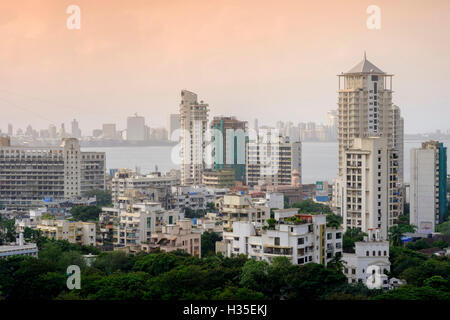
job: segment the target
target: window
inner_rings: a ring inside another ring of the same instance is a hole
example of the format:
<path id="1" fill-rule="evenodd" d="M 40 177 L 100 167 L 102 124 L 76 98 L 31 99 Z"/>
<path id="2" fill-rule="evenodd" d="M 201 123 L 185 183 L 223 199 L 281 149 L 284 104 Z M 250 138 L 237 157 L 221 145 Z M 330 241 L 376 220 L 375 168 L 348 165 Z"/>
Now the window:
<path id="1" fill-rule="evenodd" d="M 300 245 L 304 244 L 304 238 L 298 238 L 298 243 L 297 241 L 298 245 Z"/>
<path id="2" fill-rule="evenodd" d="M 280 244 L 280 238 L 279 237 L 275 237 L 274 240 L 274 245 L 275 245 L 279 246 Z"/>

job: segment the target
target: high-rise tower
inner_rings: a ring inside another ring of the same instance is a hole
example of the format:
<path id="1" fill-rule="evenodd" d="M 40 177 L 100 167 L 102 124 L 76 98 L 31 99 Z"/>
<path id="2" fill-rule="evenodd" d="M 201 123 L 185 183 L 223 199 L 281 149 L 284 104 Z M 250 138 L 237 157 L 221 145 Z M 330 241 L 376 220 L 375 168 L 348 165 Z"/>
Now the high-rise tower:
<path id="1" fill-rule="evenodd" d="M 197 102 L 197 94 L 186 90 L 181 90 L 180 117 L 180 123 L 181 133 L 180 137 L 181 143 L 181 156 L 182 160 L 181 169 L 181 185 L 202 184 L 202 173 L 205 167 L 205 160 L 204 155 L 206 147 L 206 143 L 205 136 L 207 128 L 208 118 L 208 104 L 203 103 L 203 101 Z"/>

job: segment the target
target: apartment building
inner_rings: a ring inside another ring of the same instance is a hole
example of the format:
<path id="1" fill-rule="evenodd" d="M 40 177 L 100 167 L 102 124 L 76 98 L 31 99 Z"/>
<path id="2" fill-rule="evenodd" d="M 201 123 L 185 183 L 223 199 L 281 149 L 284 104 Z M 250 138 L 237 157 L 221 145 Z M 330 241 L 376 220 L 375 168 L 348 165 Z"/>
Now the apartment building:
<path id="1" fill-rule="evenodd" d="M 202 173 L 205 167 L 205 151 L 207 142 L 205 136 L 207 129 L 209 106 L 202 101 L 198 102 L 197 94 L 183 89 L 181 92 L 180 115 L 180 125 L 181 133 L 180 137 L 181 143 L 181 185 L 201 184 L 202 178 Z"/>
<path id="2" fill-rule="evenodd" d="M 232 228 L 235 221 L 243 221 L 254 222 L 258 226 L 262 226 L 266 220 L 270 218 L 270 208 L 267 206 L 260 206 L 254 203 L 250 195 L 247 195 L 242 192 L 232 193 L 224 195 L 224 197 L 216 201 L 216 207 L 222 215 L 222 218 L 224 230 L 228 230 Z"/>
<path id="3" fill-rule="evenodd" d="M 163 176 L 158 173 L 143 175 L 137 173 L 129 169 L 119 169 L 114 175 L 111 184 L 112 203 L 116 203 L 120 197 L 126 196 L 127 192 L 131 192 L 135 191 L 140 193 L 149 200 L 163 203 L 163 207 L 167 207 L 168 197 L 170 193 L 171 187 L 179 185 L 179 180 L 176 176 L 170 175 L 165 175 Z"/>
<path id="4" fill-rule="evenodd" d="M 72 243 L 83 245 L 91 245 L 95 246 L 96 242 L 96 223 L 88 222 L 77 222 L 66 220 L 43 219 L 37 224 L 36 229 L 41 231 L 43 236 L 51 239 L 58 240 L 66 240 Z"/>
<path id="5" fill-rule="evenodd" d="M 85 191 L 93 189 L 105 189 L 105 154 L 94 152 L 81 152 L 78 140 L 74 138 L 64 138 L 60 147 L 44 147 L 10 146 L 7 141 L 0 145 L 0 208 L 5 209 L 24 211 L 30 208 L 42 206 L 44 200 L 48 201 L 79 198 Z"/>
<path id="6" fill-rule="evenodd" d="M 410 168 L 411 172 L 410 195 L 410 223 L 418 227 L 418 232 L 428 234 L 436 231 L 436 225 L 443 222 L 447 209 L 447 149 L 443 144 L 436 141 L 423 142 L 421 148 L 416 148 L 411 150 L 411 164 Z"/>
<path id="7" fill-rule="evenodd" d="M 382 136 L 387 139 L 388 147 L 397 151 L 398 173 L 398 183 L 403 184 L 403 120 L 401 116 L 399 107 L 395 106 L 392 101 L 392 79 L 393 75 L 385 73 L 369 61 L 368 61 L 365 54 L 363 60 L 350 70 L 339 75 L 338 106 L 338 177 L 335 181 L 333 192 L 333 205 L 339 214 L 342 214 L 343 195 L 342 190 L 343 177 L 345 176 L 344 166 L 346 162 L 345 155 L 346 149 L 351 148 L 356 138 L 361 138 Z"/>
<path id="8" fill-rule="evenodd" d="M 300 265 L 312 262 L 325 265 L 338 253 L 342 253 L 342 243 L 343 229 L 326 228 L 326 215 L 298 215 L 297 210 L 287 209 L 282 210 L 275 210 L 275 220 L 277 221 L 273 229 L 267 228 L 262 228 L 254 223 L 246 221 L 234 221 L 232 231 L 224 231 L 222 242 L 216 242 L 216 252 L 221 253 L 228 257 L 235 255 L 244 254 L 250 258 L 270 262 L 276 257 L 286 257 L 294 264 Z"/>
<path id="9" fill-rule="evenodd" d="M 291 142 L 288 137 L 279 136 L 274 138 L 269 131 L 267 138 L 259 136 L 257 141 L 247 143 L 246 156 L 246 184 L 252 186 L 257 185 L 259 180 L 263 180 L 274 185 L 292 185 L 293 181 L 293 172 L 298 173 L 299 182 L 301 185 L 301 142 Z"/>
<path id="10" fill-rule="evenodd" d="M 231 190 L 228 188 L 214 188 L 203 186 L 179 186 L 177 187 L 172 187 L 171 197 L 169 201 L 169 208 L 175 210 L 182 210 L 185 208 L 189 208 L 193 210 L 206 209 L 208 203 L 215 203 L 217 199 L 221 198 Z"/>
<path id="11" fill-rule="evenodd" d="M 157 248 L 162 252 L 169 252 L 179 250 L 186 252 L 190 255 L 201 258 L 201 233 L 194 232 L 192 228 L 192 219 L 181 219 L 175 224 L 168 224 L 163 226 L 160 232 L 152 234 L 150 243 L 142 246 L 142 250 L 147 252 Z"/>
<path id="12" fill-rule="evenodd" d="M 202 184 L 208 187 L 217 188 L 233 188 L 235 185 L 235 173 L 234 169 L 219 169 L 215 170 L 204 170 L 202 174 Z"/>
<path id="13" fill-rule="evenodd" d="M 387 239 L 389 228 L 397 223 L 397 220 L 403 209 L 402 197 L 400 193 L 400 186 L 398 178 L 398 152 L 390 148 L 385 137 L 372 137 L 368 138 L 357 138 L 353 143 L 352 147 L 345 150 L 344 157 L 345 161 L 343 167 L 343 225 L 345 230 L 353 228 L 357 228 L 367 233 L 369 229 L 380 229 L 382 239 Z"/>
<path id="14" fill-rule="evenodd" d="M 355 243 L 355 253 L 343 253 L 342 260 L 344 263 L 344 273 L 347 277 L 349 283 L 363 283 L 379 289 L 383 288 L 386 289 L 389 287 L 387 276 L 383 277 L 383 282 L 376 284 L 376 274 L 379 270 L 383 275 L 385 271 L 390 271 L 389 250 L 389 242 L 387 241 L 381 240 L 380 231 L 378 230 L 370 229 L 368 232 L 368 236 L 363 241 Z"/>
<path id="15" fill-rule="evenodd" d="M 174 224 L 179 220 L 184 219 L 184 213 L 174 210 L 168 211 L 162 208 L 160 203 L 150 202 L 145 202 L 141 203 L 127 203 L 118 210 L 103 209 L 105 213 L 113 217 L 117 217 L 116 224 L 114 225 L 113 238 L 116 245 L 125 246 L 133 246 L 151 242 L 151 235 L 156 232 L 161 232 L 162 225 Z"/>
<path id="16" fill-rule="evenodd" d="M 226 168 L 233 169 L 235 175 L 233 179 L 244 182 L 245 180 L 245 156 L 246 148 L 245 146 L 248 141 L 247 122 L 238 120 L 234 117 L 228 117 L 221 116 L 217 117 L 214 117 L 210 125 L 212 132 L 212 144 L 213 148 L 212 152 L 213 162 L 213 169 L 217 170 Z"/>

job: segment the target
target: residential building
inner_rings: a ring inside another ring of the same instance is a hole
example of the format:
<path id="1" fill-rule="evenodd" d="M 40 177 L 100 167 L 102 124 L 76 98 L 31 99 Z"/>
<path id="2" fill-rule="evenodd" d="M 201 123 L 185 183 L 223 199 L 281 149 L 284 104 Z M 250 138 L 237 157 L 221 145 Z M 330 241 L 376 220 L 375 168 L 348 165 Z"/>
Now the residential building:
<path id="1" fill-rule="evenodd" d="M 205 210 L 208 203 L 215 203 L 218 199 L 222 197 L 231 190 L 227 188 L 214 188 L 203 186 L 180 186 L 176 187 L 172 187 L 171 197 L 169 201 L 169 209 L 183 210 L 187 208 L 194 210 L 200 209 Z"/>
<path id="2" fill-rule="evenodd" d="M 219 188 L 233 188 L 235 185 L 235 169 L 219 169 L 217 170 L 204 170 L 202 174 L 202 184 L 208 187 Z"/>
<path id="3" fill-rule="evenodd" d="M 221 253 L 228 257 L 235 255 L 244 254 L 252 259 L 266 261 L 270 263 L 275 257 L 285 257 L 295 264 L 301 265 L 312 262 L 326 265 L 337 254 L 341 254 L 342 250 L 342 243 L 343 229 L 326 228 L 326 215 L 298 215 L 297 210 L 287 209 L 282 210 L 275 210 L 275 217 L 276 223 L 273 228 L 262 228 L 254 223 L 247 221 L 234 221 L 232 231 L 224 231 L 222 242 L 216 242 L 216 252 Z"/>
<path id="4" fill-rule="evenodd" d="M 176 223 L 179 220 L 184 218 L 184 213 L 177 210 L 172 210 L 168 211 L 163 209 L 160 203 L 151 202 L 135 203 L 129 201 L 122 204 L 118 215 L 118 222 L 114 227 L 113 235 L 115 244 L 124 246 L 131 245 L 131 246 L 140 245 L 144 243 L 150 243 L 152 234 L 156 232 L 160 232 L 163 225 L 172 224 Z M 115 211 L 109 211 L 112 215 L 114 217 L 116 213 Z"/>
<path id="5" fill-rule="evenodd" d="M 290 142 L 289 138 L 280 136 L 273 138 L 269 132 L 267 139 L 259 137 L 257 142 L 248 142 L 247 147 L 246 174 L 246 184 L 252 186 L 257 185 L 259 180 L 264 180 L 273 185 L 292 185 L 293 181 L 293 171 L 297 174 L 299 179 L 298 183 L 301 184 L 301 142 Z"/>
<path id="6" fill-rule="evenodd" d="M 418 232 L 428 234 L 436 231 L 436 225 L 443 222 L 447 211 L 447 149 L 443 144 L 436 141 L 423 142 L 421 148 L 416 148 L 411 150 L 411 163 L 410 168 L 411 172 L 410 195 L 410 223 L 418 227 Z"/>
<path id="7" fill-rule="evenodd" d="M 385 137 L 370 137 L 368 138 L 356 138 L 351 147 L 345 149 L 344 158 L 345 160 L 343 168 L 344 172 L 343 181 L 343 225 L 345 230 L 353 228 L 357 228 L 367 233 L 369 229 L 380 229 L 380 235 L 382 239 L 387 239 L 389 228 L 398 223 L 396 222 L 403 209 L 402 197 L 399 193 L 398 170 L 398 152 L 390 148 Z"/>
<path id="8" fill-rule="evenodd" d="M 361 138 L 382 136 L 386 138 L 390 149 L 396 150 L 398 167 L 398 183 L 403 185 L 403 119 L 400 114 L 400 109 L 392 103 L 392 75 L 384 72 L 367 60 L 364 54 L 364 59 L 349 71 L 338 75 L 339 80 L 338 101 L 338 177 L 335 181 L 333 193 L 333 207 L 336 208 L 337 213 L 342 215 L 343 192 L 343 179 L 345 175 L 344 166 L 346 162 L 345 155 L 346 149 L 351 148 L 356 138 Z"/>
<path id="9" fill-rule="evenodd" d="M 93 189 L 105 189 L 105 154 L 101 152 L 81 152 L 78 139 L 72 138 L 64 138 L 60 147 L 37 147 L 0 145 L 0 208 L 23 211 L 35 207 L 40 207 L 46 201 L 70 199 L 75 199 L 79 197 L 86 191 Z"/>
<path id="10" fill-rule="evenodd" d="M 163 176 L 158 173 L 143 175 L 129 169 L 120 169 L 115 172 L 111 184 L 112 202 L 116 203 L 120 197 L 124 196 L 127 191 L 139 191 L 148 200 L 158 201 L 162 202 L 164 207 L 167 208 L 169 199 L 170 191 L 171 187 L 179 185 L 179 179 L 173 175 L 165 175 Z"/>
<path id="11" fill-rule="evenodd" d="M 42 219 L 36 227 L 36 229 L 40 230 L 43 236 L 51 239 L 58 240 L 66 240 L 72 243 L 83 245 L 96 245 L 96 223 L 90 222 L 83 222 L 77 221 L 77 222 L 66 220 Z"/>
<path id="12" fill-rule="evenodd" d="M 233 117 L 228 117 L 220 116 L 218 117 L 214 117 L 210 125 L 213 141 L 212 140 L 213 149 L 212 153 L 213 161 L 213 169 L 216 170 L 227 168 L 233 169 L 235 174 L 235 180 L 245 182 L 245 161 L 246 143 L 248 142 L 247 123 L 246 121 L 240 121 Z"/>
<path id="13" fill-rule="evenodd" d="M 216 207 L 222 215 L 223 224 L 224 230 L 231 229 L 234 221 L 244 221 L 255 222 L 257 226 L 262 226 L 266 220 L 270 218 L 270 208 L 266 206 L 259 206 L 253 203 L 251 196 L 247 195 L 243 193 L 230 193 L 225 195 L 216 202 Z"/>
<path id="14" fill-rule="evenodd" d="M 197 94 L 182 89 L 181 94 L 180 112 L 181 144 L 181 185 L 201 184 L 202 178 L 202 173 L 205 166 L 205 151 L 207 142 L 205 138 L 207 127 L 209 106 L 201 101 L 197 102 Z"/>
<path id="15" fill-rule="evenodd" d="M 195 232 L 193 231 L 191 219 L 181 219 L 183 220 L 178 220 L 176 224 L 169 224 L 162 226 L 162 231 L 151 235 L 151 242 L 147 245 L 142 245 L 142 250 L 148 252 L 152 249 L 158 248 L 162 252 L 169 252 L 179 250 L 183 251 L 193 256 L 200 258 L 201 256 L 201 233 Z"/>
<path id="16" fill-rule="evenodd" d="M 364 241 L 355 242 L 355 253 L 343 253 L 342 260 L 344 263 L 344 273 L 347 277 L 349 283 L 355 283 L 359 282 L 378 289 L 388 289 L 389 287 L 387 276 L 383 277 L 382 282 L 377 284 L 377 271 L 382 274 L 386 271 L 390 271 L 389 250 L 389 242 L 381 239 L 381 235 L 379 230 L 370 229 L 367 236 Z"/>

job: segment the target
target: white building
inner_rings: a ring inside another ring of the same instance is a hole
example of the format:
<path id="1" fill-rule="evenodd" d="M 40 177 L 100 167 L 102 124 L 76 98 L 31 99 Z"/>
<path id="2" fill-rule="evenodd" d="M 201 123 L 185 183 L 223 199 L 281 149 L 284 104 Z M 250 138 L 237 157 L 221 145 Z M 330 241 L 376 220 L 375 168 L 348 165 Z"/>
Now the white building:
<path id="1" fill-rule="evenodd" d="M 168 175 L 163 176 L 159 175 L 152 174 L 144 175 L 139 174 L 129 169 L 120 169 L 115 173 L 111 183 L 111 187 L 112 199 L 113 203 L 117 202 L 119 198 L 125 196 L 126 191 L 130 190 L 134 190 L 139 191 L 146 193 L 150 192 L 152 188 L 167 187 L 169 191 L 171 187 L 179 184 L 179 180 L 176 176 Z"/>
<path id="2" fill-rule="evenodd" d="M 290 215 L 283 215 L 283 217 L 278 217 L 277 223 L 273 230 L 260 228 L 251 222 L 237 221 L 233 222 L 233 232 L 223 232 L 223 241 L 216 243 L 216 252 L 221 253 L 228 257 L 235 255 L 244 254 L 253 259 L 271 262 L 273 258 L 282 256 L 287 258 L 294 264 L 305 264 L 311 262 L 326 265 L 328 261 L 332 259 L 336 253 L 342 253 L 342 229 L 326 228 L 326 215 L 299 215 L 300 220 L 289 222 L 287 218 L 291 218 L 297 215 L 297 211 L 293 210 Z"/>
<path id="3" fill-rule="evenodd" d="M 143 203 L 129 204 L 120 209 L 118 216 L 118 222 L 114 227 L 113 233 L 116 244 L 125 246 L 132 245 L 132 246 L 150 242 L 152 234 L 156 232 L 160 232 L 163 225 L 174 224 L 179 220 L 184 218 L 184 214 L 176 210 L 167 211 L 162 208 L 160 203 L 150 202 L 145 202 Z M 111 212 L 114 217 L 115 211 Z"/>
<path id="4" fill-rule="evenodd" d="M 344 155 L 345 161 L 343 165 L 343 206 L 342 210 L 343 214 L 343 225 L 345 230 L 353 228 L 357 228 L 367 233 L 369 229 L 380 229 L 382 239 L 387 239 L 389 228 L 397 223 L 398 216 L 401 214 L 403 207 L 399 193 L 398 172 L 398 152 L 389 148 L 386 138 L 378 137 L 371 137 L 369 138 L 356 138 L 353 143 L 351 148 L 346 148 Z"/>
<path id="5" fill-rule="evenodd" d="M 17 241 L 18 242 L 14 245 L 0 245 L 0 260 L 2 259 L 6 259 L 11 256 L 23 255 L 28 256 L 38 257 L 38 249 L 36 244 L 34 243 L 26 244 L 24 243 L 23 234 L 24 233 L 20 232 Z"/>
<path id="6" fill-rule="evenodd" d="M 64 138 L 60 147 L 42 147 L 12 146 L 8 143 L 0 143 L 0 177 L 3 182 L 0 187 L 0 209 L 4 208 L 25 211 L 30 208 L 43 206 L 45 199 L 52 200 L 74 199 L 81 196 L 83 192 L 93 189 L 105 189 L 105 153 L 99 152 L 81 152 L 78 139 L 72 138 Z M 26 168 L 25 173 L 22 168 Z"/>
<path id="7" fill-rule="evenodd" d="M 340 215 L 343 201 L 342 188 L 342 181 L 345 175 L 344 166 L 346 162 L 345 155 L 346 149 L 351 148 L 356 138 L 362 138 L 376 136 L 382 136 L 387 139 L 388 147 L 397 151 L 398 175 L 398 183 L 403 184 L 403 119 L 400 114 L 400 109 L 392 103 L 392 76 L 382 71 L 366 59 L 364 54 L 364 59 L 349 71 L 339 75 L 338 120 L 338 178 L 334 186 L 333 195 L 333 205 Z"/>
<path id="8" fill-rule="evenodd" d="M 443 144 L 436 141 L 422 142 L 422 148 L 416 148 L 411 150 L 411 164 L 410 168 L 411 172 L 410 195 L 410 224 L 416 225 L 419 233 L 429 234 L 435 231 L 436 225 L 442 222 L 447 210 L 447 186 L 446 149 Z"/>
<path id="9" fill-rule="evenodd" d="M 288 137 L 275 137 L 268 133 L 267 137 L 258 137 L 258 141 L 250 142 L 246 145 L 246 179 L 247 185 L 257 185 L 259 180 L 264 180 L 269 182 L 274 185 L 291 185 L 293 176 L 292 173 L 295 169 L 299 175 L 301 184 L 301 142 L 291 142 Z"/>
<path id="10" fill-rule="evenodd" d="M 365 284 L 370 288 L 382 288 L 387 289 L 389 288 L 388 277 L 384 275 L 384 271 L 390 271 L 389 252 L 389 242 L 382 240 L 379 230 L 369 230 L 365 241 L 355 243 L 355 253 L 343 253 L 342 258 L 344 265 L 344 273 L 347 277 L 349 283 L 354 283 L 361 282 Z"/>
<path id="11" fill-rule="evenodd" d="M 266 206 L 270 208 L 268 209 L 284 209 L 284 195 L 283 193 L 275 192 L 266 192 L 264 198 L 261 198 L 253 199 L 253 203 L 256 205 L 261 206 Z"/>
<path id="12" fill-rule="evenodd" d="M 229 188 L 213 188 L 202 186 L 177 186 L 172 188 L 170 201 L 169 206 L 170 210 L 171 209 L 181 210 L 185 208 L 189 208 L 193 210 L 206 209 L 208 203 L 215 203 L 218 199 L 222 197 L 229 192 Z"/>
<path id="13" fill-rule="evenodd" d="M 205 135 L 208 128 L 208 104 L 203 103 L 203 101 L 197 102 L 197 94 L 182 89 L 181 94 L 182 100 L 180 104 L 181 152 L 181 185 L 202 184 L 202 173 L 205 166 L 205 156 L 206 142 Z"/>

